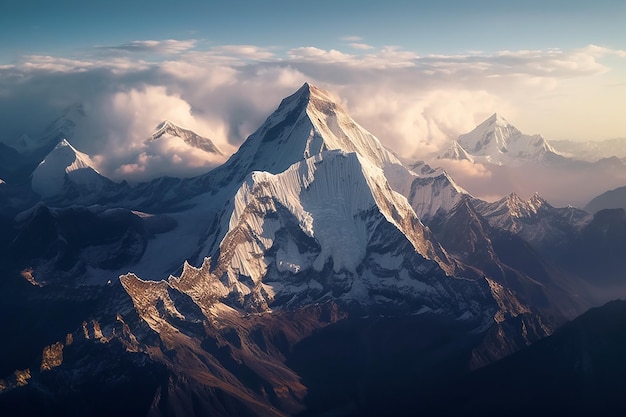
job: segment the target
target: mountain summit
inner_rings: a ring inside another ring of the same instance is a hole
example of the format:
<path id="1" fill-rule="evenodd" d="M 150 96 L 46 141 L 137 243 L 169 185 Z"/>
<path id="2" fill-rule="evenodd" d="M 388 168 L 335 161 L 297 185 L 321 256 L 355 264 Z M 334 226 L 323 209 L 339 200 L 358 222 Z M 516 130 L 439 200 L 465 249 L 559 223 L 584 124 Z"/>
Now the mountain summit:
<path id="1" fill-rule="evenodd" d="M 211 140 L 192 131 L 181 127 L 167 120 L 163 120 L 157 127 L 154 133 L 144 142 L 149 143 L 164 138 L 179 138 L 189 145 L 209 153 L 219 155 L 223 155 L 222 153 Z"/>
<path id="2" fill-rule="evenodd" d="M 448 159 L 461 159 L 498 165 L 518 165 L 523 163 L 543 161 L 549 154 L 557 154 L 553 147 L 540 135 L 527 135 L 523 133 L 498 114 L 494 113 L 470 132 L 461 135 L 441 157 Z"/>
<path id="3" fill-rule="evenodd" d="M 76 150 L 66 139 L 62 139 L 38 166 L 32 174 L 32 189 L 44 198 L 50 198 L 65 194 L 69 191 L 67 187 L 80 189 L 84 193 L 100 192 L 112 182 L 98 172 L 89 156 Z"/>
<path id="4" fill-rule="evenodd" d="M 395 164 L 402 165 L 392 153 L 385 149 L 377 138 L 355 122 L 342 107 L 334 102 L 328 93 L 312 85 L 306 83 L 292 95 L 282 100 L 279 106 L 226 163 L 222 169 L 226 177 L 241 181 L 251 171 L 266 171 L 272 173 L 282 172 L 294 163 L 328 150 L 341 150 L 345 152 L 355 152 L 382 168 Z"/>

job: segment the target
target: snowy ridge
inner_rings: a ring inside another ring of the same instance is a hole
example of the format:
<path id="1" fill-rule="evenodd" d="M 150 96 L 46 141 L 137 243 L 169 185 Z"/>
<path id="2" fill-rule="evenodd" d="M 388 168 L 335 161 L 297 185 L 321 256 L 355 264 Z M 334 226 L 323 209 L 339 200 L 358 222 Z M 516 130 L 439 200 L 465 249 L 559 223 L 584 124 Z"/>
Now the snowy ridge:
<path id="1" fill-rule="evenodd" d="M 427 223 L 438 215 L 443 215 L 451 211 L 461 200 L 465 196 L 471 196 L 468 192 L 458 185 L 454 181 L 445 170 L 439 168 L 430 173 L 414 179 L 412 183 L 408 199 L 412 207 L 423 222 Z"/>
<path id="2" fill-rule="evenodd" d="M 477 202 L 476 207 L 479 213 L 486 218 L 492 226 L 518 234 L 528 241 L 532 242 L 550 235 L 559 235 L 564 227 L 574 230 L 581 228 L 591 220 L 592 216 L 585 211 L 571 207 L 555 208 L 536 193 L 526 201 L 513 193 L 493 203 Z"/>
<path id="3" fill-rule="evenodd" d="M 86 190 L 96 192 L 102 189 L 106 178 L 99 174 L 89 156 L 76 150 L 66 139 L 63 139 L 46 157 L 33 172 L 31 185 L 33 190 L 45 198 L 61 194 L 65 186 L 66 180 Z"/>
<path id="4" fill-rule="evenodd" d="M 513 217 L 520 218 L 528 218 L 537 214 L 541 207 L 548 203 L 536 193 L 528 200 L 526 202 L 515 193 L 511 193 L 511 194 L 496 202 L 491 206 L 489 210 L 484 211 L 485 216 L 486 215 L 492 216 L 505 213 Z"/>
<path id="5" fill-rule="evenodd" d="M 540 210 L 552 208 L 546 201 L 537 194 L 534 194 L 527 202 L 514 193 L 511 194 L 493 203 L 487 203 L 479 204 L 477 208 L 482 215 L 489 221 L 491 225 L 515 233 L 520 233 L 524 228 L 526 221 L 536 217 Z"/>
<path id="6" fill-rule="evenodd" d="M 182 139 L 186 143 L 191 146 L 207 152 L 219 155 L 223 155 L 222 153 L 209 138 L 203 137 L 192 131 L 178 126 L 167 120 L 165 120 L 158 125 L 155 132 L 146 141 L 146 143 L 152 142 L 164 137 L 173 137 Z"/>
<path id="7" fill-rule="evenodd" d="M 518 165 L 530 162 L 542 162 L 548 154 L 557 154 L 554 148 L 540 135 L 528 135 L 524 134 L 495 112 L 491 117 L 485 120 L 469 133 L 462 134 L 440 158 L 455 159 L 462 159 L 477 162 L 499 165 Z"/>
<path id="8" fill-rule="evenodd" d="M 295 217 L 301 230 L 308 236 L 315 239 L 322 248 L 322 252 L 311 264 L 297 266 L 298 271 L 310 267 L 320 272 L 332 255 L 335 273 L 343 269 L 354 272 L 364 257 L 368 234 L 364 224 L 356 220 L 361 214 L 375 208 L 379 209 L 385 220 L 397 227 L 409 238 L 416 234 L 411 230 L 403 230 L 405 220 L 415 216 L 404 198 L 391 190 L 381 170 L 355 153 L 347 154 L 341 151 L 329 151 L 296 164 L 283 173 L 276 175 L 259 172 L 254 172 L 242 186 L 234 200 L 234 210 L 229 222 L 228 230 L 233 231 L 242 220 L 243 214 L 262 197 L 275 199 Z M 433 256 L 437 251 L 419 239 L 413 239 L 414 248 L 425 257 Z M 271 231 L 273 222 L 257 218 L 253 226 L 257 232 L 268 225 Z M 271 243 L 260 238 L 258 247 L 253 248 L 255 252 L 268 249 Z M 250 276 L 262 276 L 265 271 L 257 274 L 252 269 Z M 239 254 L 246 257 L 249 248 Z M 297 265 L 296 260 L 287 260 L 290 264 Z M 242 263 L 235 267 L 246 269 Z M 258 234 L 267 237 L 267 232 Z"/>

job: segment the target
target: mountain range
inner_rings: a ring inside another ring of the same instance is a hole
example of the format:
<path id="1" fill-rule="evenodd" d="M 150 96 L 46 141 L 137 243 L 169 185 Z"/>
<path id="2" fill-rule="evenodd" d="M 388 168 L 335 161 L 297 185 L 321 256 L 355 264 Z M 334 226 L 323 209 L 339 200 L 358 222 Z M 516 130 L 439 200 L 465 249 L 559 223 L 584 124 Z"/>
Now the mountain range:
<path id="1" fill-rule="evenodd" d="M 555 342 L 559 347 L 569 327 L 554 331 L 593 306 L 614 298 L 623 287 L 626 216 L 623 209 L 598 210 L 595 214 L 572 207 L 554 207 L 538 194 L 526 200 L 513 193 L 493 203 L 478 199 L 456 183 L 447 171 L 420 163 L 407 166 L 358 123 L 323 90 L 306 83 L 280 105 L 225 163 L 202 175 L 189 178 L 164 177 L 136 185 L 113 182 L 99 173 L 90 157 L 75 149 L 61 131 L 45 142 L 46 152 L 27 174 L 28 180 L 0 184 L 0 229 L 0 315 L 13 318 L 0 324 L 6 342 L 0 349 L 0 408 L 4 415 L 91 415 L 218 416 L 357 415 L 406 414 L 421 400 L 448 416 L 478 407 L 492 414 L 501 403 L 463 401 L 447 406 L 471 384 L 490 385 L 515 359 Z M 454 142 L 450 156 L 493 165 L 564 159 L 540 136 L 526 136 L 496 114 Z M 221 153 L 210 140 L 165 120 L 147 141 L 181 140 L 202 152 Z M 436 387 L 447 387 L 450 396 L 437 394 Z M 36 153 L 14 151 L 31 161 Z"/>

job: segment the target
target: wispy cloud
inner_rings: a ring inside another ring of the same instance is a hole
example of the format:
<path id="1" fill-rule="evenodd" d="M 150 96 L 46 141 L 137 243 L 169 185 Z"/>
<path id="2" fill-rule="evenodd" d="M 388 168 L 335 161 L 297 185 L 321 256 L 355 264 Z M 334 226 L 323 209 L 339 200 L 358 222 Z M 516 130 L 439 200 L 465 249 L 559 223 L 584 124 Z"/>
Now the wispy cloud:
<path id="1" fill-rule="evenodd" d="M 363 40 L 363 38 L 359 36 L 343 36 L 345 37 L 341 37 L 340 40 L 346 42 L 358 42 Z"/>
<path id="2" fill-rule="evenodd" d="M 370 50 L 374 49 L 374 47 L 365 43 L 350 43 L 348 44 L 351 48 L 355 49 L 360 50 Z"/>
<path id="3" fill-rule="evenodd" d="M 209 52 L 223 56 L 251 60 L 267 60 L 275 57 L 275 54 L 270 49 L 251 45 L 223 45 L 210 48 Z"/>
<path id="4" fill-rule="evenodd" d="M 112 46 L 103 46 L 102 49 L 117 51 L 123 51 L 133 53 L 147 53 L 170 54 L 177 54 L 194 48 L 197 42 L 196 40 L 180 40 L 168 39 L 166 40 L 148 40 L 134 41 L 120 45 Z"/>

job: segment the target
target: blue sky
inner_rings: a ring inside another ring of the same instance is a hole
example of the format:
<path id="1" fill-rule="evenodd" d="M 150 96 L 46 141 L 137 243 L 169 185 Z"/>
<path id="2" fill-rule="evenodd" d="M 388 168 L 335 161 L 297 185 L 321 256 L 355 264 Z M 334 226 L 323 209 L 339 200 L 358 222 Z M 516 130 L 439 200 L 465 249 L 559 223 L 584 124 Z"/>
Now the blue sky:
<path id="1" fill-rule="evenodd" d="M 570 48 L 592 43 L 615 48 L 626 48 L 626 33 L 624 27 L 626 16 L 626 3 L 618 0 L 584 1 L 577 0 L 569 1 L 469 1 L 465 0 L 419 1 L 359 1 L 355 0 L 302 2 L 270 0 L 263 1 L 235 0 L 226 2 L 206 1 L 183 2 L 161 1 L 114 1 L 107 2 L 62 1 L 56 2 L 29 1 L 15 2 L 3 6 L 0 30 L 0 38 L 8 40 L 2 48 L 2 61 L 6 62 L 23 54 L 42 54 L 73 53 L 99 45 L 115 45 L 142 39 L 178 39 L 199 38 L 210 44 L 252 44 L 269 47 L 288 48 L 311 45 L 326 49 L 341 46 L 341 39 L 347 36 L 360 36 L 373 46 L 395 45 L 422 53 L 458 53 L 469 50 L 495 51 L 505 49 Z"/>
<path id="2" fill-rule="evenodd" d="M 283 99 L 307 80 L 331 92 L 358 122 L 379 137 L 384 144 L 406 158 L 427 159 L 437 154 L 457 135 L 468 131 L 496 111 L 527 134 L 541 133 L 549 139 L 592 140 L 626 136 L 626 2 L 620 0 L 486 1 L 453 0 L 431 1 L 263 1 L 114 1 L 104 2 L 68 1 L 47 2 L 21 1 L 0 6 L 0 140 L 10 142 L 23 133 L 35 136 L 69 104 L 84 103 L 89 117 L 73 144 L 100 162 L 102 171 L 116 178 L 145 179 L 154 173 L 149 167 L 168 163 L 208 168 L 192 156 L 163 161 L 149 158 L 136 149 L 162 119 L 168 118 L 213 139 L 225 152 L 232 152 Z"/>

